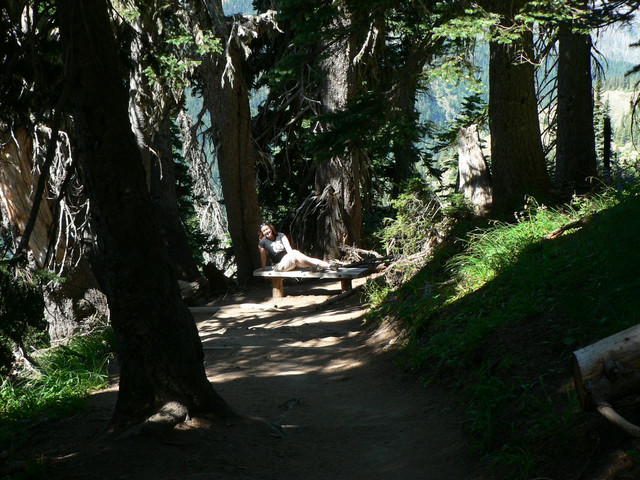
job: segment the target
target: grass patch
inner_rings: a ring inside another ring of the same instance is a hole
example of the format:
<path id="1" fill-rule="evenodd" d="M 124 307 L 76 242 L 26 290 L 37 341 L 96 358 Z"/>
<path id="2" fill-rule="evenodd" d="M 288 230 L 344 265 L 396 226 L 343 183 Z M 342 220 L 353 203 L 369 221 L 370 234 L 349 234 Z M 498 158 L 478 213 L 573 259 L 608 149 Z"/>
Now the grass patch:
<path id="1" fill-rule="evenodd" d="M 454 392 L 466 417 L 466 427 L 475 440 L 477 448 L 491 463 L 501 478 L 525 479 L 536 475 L 558 478 L 556 469 L 579 458 L 563 458 L 571 448 L 577 448 L 574 436 L 584 418 L 573 388 L 570 362 L 573 351 L 640 322 L 640 280 L 637 273 L 640 255 L 636 245 L 640 230 L 640 197 L 636 188 L 622 192 L 610 191 L 596 197 L 582 199 L 558 210 L 535 205 L 515 224 L 498 224 L 468 233 L 463 251 L 434 259 L 409 281 L 389 293 L 372 314 L 380 318 L 395 317 L 408 330 L 407 363 L 423 372 L 426 381 L 444 385 Z M 566 232 L 558 238 L 548 240 L 547 235 L 560 226 L 569 224 L 579 218 L 587 218 L 583 227 Z"/>
<path id="2" fill-rule="evenodd" d="M 74 338 L 68 345 L 63 345 L 38 352 L 36 356 L 39 365 L 33 373 L 17 379 L 5 379 L 0 386 L 0 445 L 5 444 L 14 447 L 16 442 L 22 438 L 31 421 L 46 419 L 54 419 L 78 410 L 82 408 L 84 398 L 92 391 L 106 386 L 108 382 L 107 363 L 112 356 L 114 337 L 110 327 L 88 335 Z"/>

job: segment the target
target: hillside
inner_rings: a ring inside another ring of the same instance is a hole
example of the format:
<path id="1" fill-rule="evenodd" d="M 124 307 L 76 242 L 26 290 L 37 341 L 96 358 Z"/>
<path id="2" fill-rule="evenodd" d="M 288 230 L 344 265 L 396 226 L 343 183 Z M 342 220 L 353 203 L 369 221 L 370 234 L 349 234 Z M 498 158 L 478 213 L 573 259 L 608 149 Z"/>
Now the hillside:
<path id="1" fill-rule="evenodd" d="M 556 480 L 605 480 L 637 478 L 640 473 L 640 441 L 623 433 L 596 413 L 583 411 L 577 399 L 571 368 L 572 352 L 640 322 L 640 253 L 636 247 L 640 224 L 632 220 L 640 217 L 640 190 L 635 182 L 629 189 L 579 201 L 570 208 L 555 210 L 533 204 L 518 224 L 500 224 L 469 230 L 469 224 L 455 235 L 466 240 L 451 243 L 413 277 L 380 303 L 372 316 L 407 328 L 407 366 L 420 372 L 426 382 L 444 386 L 466 417 L 466 429 L 474 438 L 476 448 L 495 469 L 499 479 L 552 478 Z M 552 230 L 584 217 L 585 225 L 552 240 L 546 237 Z M 640 423 L 640 410 L 636 399 L 617 405 L 632 422 Z"/>

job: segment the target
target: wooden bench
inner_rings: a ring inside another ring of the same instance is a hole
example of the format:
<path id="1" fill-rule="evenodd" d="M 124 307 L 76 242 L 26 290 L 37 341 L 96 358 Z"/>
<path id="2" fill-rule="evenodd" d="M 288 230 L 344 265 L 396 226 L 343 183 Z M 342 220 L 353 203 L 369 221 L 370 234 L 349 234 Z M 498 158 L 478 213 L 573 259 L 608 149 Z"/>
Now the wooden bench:
<path id="1" fill-rule="evenodd" d="M 260 269 L 254 270 L 253 275 L 271 278 L 273 290 L 272 296 L 276 298 L 284 297 L 284 286 L 283 282 L 284 278 L 306 278 L 329 279 L 340 279 L 343 293 L 352 289 L 352 279 L 364 277 L 371 273 L 370 268 L 356 268 L 342 267 L 335 271 L 330 270 L 324 271 L 313 271 L 309 268 L 298 268 L 290 271 L 284 272 L 273 271 L 272 267 L 268 266 L 265 270 Z"/>

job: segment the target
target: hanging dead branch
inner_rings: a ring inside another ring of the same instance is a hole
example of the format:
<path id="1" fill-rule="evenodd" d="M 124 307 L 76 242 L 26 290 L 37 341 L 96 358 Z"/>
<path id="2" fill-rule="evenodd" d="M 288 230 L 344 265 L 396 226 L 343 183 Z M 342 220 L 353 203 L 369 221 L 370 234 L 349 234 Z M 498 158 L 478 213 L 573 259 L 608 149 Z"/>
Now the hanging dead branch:
<path id="1" fill-rule="evenodd" d="M 189 173 L 194 183 L 193 195 L 196 200 L 195 205 L 199 221 L 199 228 L 210 240 L 214 240 L 225 246 L 229 234 L 227 220 L 221 201 L 222 196 L 219 186 L 215 183 L 212 172 L 212 166 L 204 155 L 203 146 L 198 140 L 197 133 L 199 125 L 183 110 L 178 116 L 177 121 L 183 142 L 183 155 L 189 166 Z M 222 253 L 211 256 L 205 252 L 205 261 L 214 263 L 221 270 L 226 270 L 226 258 Z"/>
<path id="2" fill-rule="evenodd" d="M 0 198 L 6 217 L 5 221 L 15 225 L 18 234 L 28 243 L 36 264 L 40 268 L 49 268 L 60 276 L 64 268 L 75 265 L 80 256 L 81 240 L 90 236 L 88 201 L 84 196 L 74 168 L 69 139 L 65 131 L 56 132 L 45 126 L 40 126 L 30 133 L 23 127 L 9 134 L 0 147 L 2 166 L 0 170 Z M 36 159 L 50 155 L 50 165 L 40 165 Z M 39 202 L 35 196 L 40 188 L 42 197 Z M 26 230 L 30 220 L 32 221 L 32 233 Z M 36 188 L 36 179 L 41 179 L 41 186 Z M 44 172 L 44 167 L 48 167 L 48 176 Z"/>

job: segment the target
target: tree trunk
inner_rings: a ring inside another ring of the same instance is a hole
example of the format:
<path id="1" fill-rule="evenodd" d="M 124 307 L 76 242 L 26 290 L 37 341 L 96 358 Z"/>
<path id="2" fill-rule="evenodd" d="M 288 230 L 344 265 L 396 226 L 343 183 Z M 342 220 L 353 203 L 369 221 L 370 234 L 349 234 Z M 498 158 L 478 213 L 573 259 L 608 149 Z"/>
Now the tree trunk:
<path id="1" fill-rule="evenodd" d="M 556 187 L 570 196 L 573 192 L 584 193 L 593 186 L 588 178 L 597 176 L 597 168 L 594 127 L 594 104 L 591 73 L 591 38 L 589 34 L 574 33 L 569 26 L 560 27 L 558 70 L 557 74 L 558 82 L 556 180 Z"/>
<path id="2" fill-rule="evenodd" d="M 319 210 L 319 214 L 316 218 L 318 225 L 331 225 L 337 218 L 343 223 L 328 231 L 318 231 L 316 237 L 312 241 L 312 245 L 323 246 L 325 257 L 334 258 L 338 254 L 340 244 L 360 245 L 362 240 L 362 203 L 360 186 L 361 182 L 361 155 L 357 149 L 343 156 L 333 158 L 318 165 L 316 169 L 315 186 L 314 190 L 319 194 L 330 186 L 336 201 L 329 204 L 341 211 L 329 211 Z M 324 82 L 321 87 L 321 97 L 322 113 L 333 113 L 345 109 L 348 101 L 356 92 L 356 73 L 352 62 L 354 54 L 353 37 L 339 39 L 324 49 L 325 57 L 320 63 Z M 332 125 L 325 125 L 326 129 L 331 129 Z"/>
<path id="3" fill-rule="evenodd" d="M 7 217 L 7 221 L 13 224 L 14 234 L 20 235 L 24 232 L 33 204 L 33 196 L 38 174 L 38 166 L 34 164 L 34 152 L 33 137 L 25 128 L 21 127 L 0 142 L 0 159 L 2 164 L 0 170 L 0 201 Z M 34 228 L 29 239 L 29 247 L 34 256 L 34 260 L 38 268 L 45 268 L 47 261 L 47 254 L 49 247 L 49 231 L 54 223 L 53 214 L 45 194 L 40 206 Z M 62 259 L 64 252 L 58 249 L 56 257 Z"/>
<path id="4" fill-rule="evenodd" d="M 150 191 L 153 203 L 160 215 L 162 235 L 166 247 L 175 266 L 179 280 L 191 282 L 206 283 L 198 268 L 198 264 L 189 245 L 187 236 L 183 225 L 180 216 L 176 191 L 176 179 L 170 125 L 170 120 L 166 120 L 161 127 L 153 136 L 152 140 L 157 154 L 152 157 L 150 164 Z"/>
<path id="5" fill-rule="evenodd" d="M 485 214 L 490 210 L 492 202 L 491 183 L 491 178 L 488 165 L 481 148 L 476 124 L 466 128 L 461 128 L 458 137 L 458 160 L 459 182 L 459 192 L 463 193 L 466 199 L 474 205 L 480 214 Z"/>
<path id="6" fill-rule="evenodd" d="M 525 196 L 544 197 L 550 190 L 551 184 L 546 168 L 540 132 L 534 78 L 535 70 L 531 62 L 533 49 L 532 35 L 528 33 L 522 35 L 522 45 L 491 42 L 489 74 L 490 78 L 489 114 L 491 137 L 491 153 L 493 184 L 493 210 L 499 214 L 507 214 L 516 209 L 522 209 L 525 202 Z"/>
<path id="7" fill-rule="evenodd" d="M 242 53 L 234 43 L 229 52 L 233 73 L 225 70 L 227 58 L 217 55 L 210 55 L 203 62 L 200 68 L 200 75 L 204 84 L 203 95 L 205 108 L 209 111 L 212 122 L 213 142 L 215 146 L 225 207 L 227 214 L 228 224 L 237 266 L 237 278 L 240 283 L 244 283 L 252 279 L 252 271 L 260 265 L 257 243 L 259 231 L 259 213 L 256 186 L 256 170 L 257 154 L 252 144 L 251 129 L 251 116 L 248 89 L 241 72 L 243 67 Z"/>
<path id="8" fill-rule="evenodd" d="M 150 85 L 144 69 L 149 66 L 149 47 L 158 42 L 161 36 L 157 12 L 142 8 L 139 15 L 130 21 L 137 34 L 133 36 L 130 47 L 132 62 L 129 81 L 129 116 L 147 175 L 147 182 L 154 206 L 158 209 L 163 237 L 180 280 L 202 284 L 207 283 L 198 268 L 198 264 L 189 245 L 187 236 L 179 214 L 176 192 L 171 132 L 171 115 L 177 115 L 181 92 L 170 91 L 160 82 Z"/>
<path id="9" fill-rule="evenodd" d="M 603 176 L 606 182 L 609 183 L 611 182 L 611 143 L 612 137 L 611 120 L 608 114 L 604 115 L 603 136 Z"/>
<path id="10" fill-rule="evenodd" d="M 127 113 L 127 98 L 105 0 L 86 2 L 59 0 L 57 4 L 57 16 L 64 48 L 67 53 L 66 79 L 74 93 L 74 115 L 78 140 L 78 155 L 88 195 L 97 238 L 97 255 L 94 269 L 105 291 L 111 311 L 111 322 L 116 335 L 120 370 L 120 389 L 112 422 L 118 427 L 140 422 L 171 400 L 180 402 L 194 415 L 209 413 L 226 416 L 232 414 L 231 409 L 217 394 L 207 379 L 203 364 L 203 351 L 193 319 L 180 297 L 176 275 L 162 241 L 160 225 L 147 190 L 146 175 Z"/>
<path id="11" fill-rule="evenodd" d="M 640 433 L 640 427 L 629 422 L 614 409 L 611 404 L 617 400 L 640 393 L 640 353 L 638 347 L 640 340 L 640 327 L 636 325 L 574 352 L 573 357 L 573 367 L 574 381 L 578 395 L 583 408 L 590 410 L 595 409 L 614 424 L 630 434 L 639 437 Z"/>
<path id="12" fill-rule="evenodd" d="M 416 118 L 418 117 L 415 106 L 416 102 L 417 82 L 416 76 L 413 71 L 407 72 L 412 69 L 407 68 L 403 70 L 404 78 L 399 79 L 393 95 L 394 106 L 400 119 L 404 125 L 405 132 L 409 129 L 415 130 L 416 126 Z M 417 150 L 414 145 L 414 139 L 411 132 L 407 132 L 404 138 L 399 138 L 394 142 L 393 149 L 393 154 L 395 162 L 395 167 L 393 179 L 393 194 L 395 198 L 400 191 L 401 186 L 414 176 L 417 172 L 415 166 L 418 161 Z M 422 64 L 415 66 L 416 69 L 422 68 Z"/>
<path id="13" fill-rule="evenodd" d="M 71 191 L 78 192 L 80 188 L 67 188 L 64 203 L 69 210 L 74 210 L 76 217 L 56 214 L 55 202 L 50 199 L 52 183 L 46 183 L 50 194 L 45 194 L 39 206 L 37 219 L 29 239 L 29 247 L 36 267 L 40 269 L 50 269 L 66 280 L 49 282 L 44 286 L 45 313 L 51 345 L 59 344 L 80 330 L 88 328 L 94 323 L 108 317 L 109 313 L 105 298 L 87 265 L 85 254 L 76 237 L 83 237 L 87 232 L 73 234 L 77 225 L 86 224 L 87 213 L 85 208 L 69 208 L 73 205 L 83 204 L 84 198 L 72 197 Z M 40 156 L 34 149 L 34 136 L 24 128 L 19 128 L 0 146 L 2 167 L 0 171 L 0 202 L 6 213 L 6 221 L 12 225 L 16 237 L 22 235 L 33 204 L 33 194 L 37 179 L 34 174 L 39 170 L 35 160 Z M 69 163 L 67 158 L 61 158 L 55 169 L 70 175 L 63 164 Z M 60 150 L 67 152 L 68 144 Z M 62 184 L 62 179 L 56 180 Z"/>

